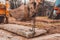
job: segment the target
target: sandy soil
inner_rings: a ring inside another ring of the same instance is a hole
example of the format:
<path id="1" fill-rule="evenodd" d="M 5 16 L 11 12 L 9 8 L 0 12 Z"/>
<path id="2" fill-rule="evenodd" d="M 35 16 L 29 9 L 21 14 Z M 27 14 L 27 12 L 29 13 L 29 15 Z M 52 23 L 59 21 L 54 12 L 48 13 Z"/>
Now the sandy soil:
<path id="1" fill-rule="evenodd" d="M 56 39 L 60 40 L 60 34 L 56 33 L 58 34 L 53 34 L 49 35 L 41 36 L 34 38 L 28 39 L 14 34 L 1 29 L 0 30 L 0 40 L 58 40 Z"/>

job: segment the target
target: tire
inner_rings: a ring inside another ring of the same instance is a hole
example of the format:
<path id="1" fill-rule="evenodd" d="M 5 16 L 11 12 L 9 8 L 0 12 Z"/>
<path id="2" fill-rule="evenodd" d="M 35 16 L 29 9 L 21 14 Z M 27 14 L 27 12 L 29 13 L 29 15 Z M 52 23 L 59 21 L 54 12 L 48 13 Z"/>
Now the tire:
<path id="1" fill-rule="evenodd" d="M 58 18 L 57 17 L 57 14 L 55 15 L 53 14 L 51 18 L 54 19 Z"/>
<path id="2" fill-rule="evenodd" d="M 55 19 L 57 16 L 56 11 L 55 14 L 53 9 L 51 12 L 49 12 L 48 18 Z"/>
<path id="3" fill-rule="evenodd" d="M 56 18 L 56 19 L 60 19 L 60 14 L 58 14 Z"/>
<path id="4" fill-rule="evenodd" d="M 3 23 L 4 23 L 4 16 L 0 16 L 0 24 Z"/>

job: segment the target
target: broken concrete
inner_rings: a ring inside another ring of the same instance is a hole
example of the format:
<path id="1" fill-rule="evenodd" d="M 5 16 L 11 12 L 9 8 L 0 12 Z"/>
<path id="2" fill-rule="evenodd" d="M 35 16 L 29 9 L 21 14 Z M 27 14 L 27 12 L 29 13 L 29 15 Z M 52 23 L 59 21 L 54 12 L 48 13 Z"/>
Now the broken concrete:
<path id="1" fill-rule="evenodd" d="M 33 29 L 31 27 L 23 26 L 15 24 L 2 24 L 4 25 L 0 25 L 0 28 L 6 30 L 10 31 L 11 32 L 15 33 L 22 36 L 29 38 L 41 35 L 41 34 L 45 34 L 47 31 L 43 29 L 35 28 L 35 33 L 34 35 L 34 31 L 30 30 Z"/>
<path id="2" fill-rule="evenodd" d="M 58 40 L 56 39 L 60 40 L 60 34 L 56 33 L 57 34 L 53 34 L 41 36 L 34 38 L 28 39 L 14 34 L 6 31 L 5 30 L 1 30 L 0 28 L 0 40 Z"/>
<path id="3" fill-rule="evenodd" d="M 0 40 L 24 40 L 26 38 L 23 38 L 14 34 L 1 29 L 0 30 Z"/>

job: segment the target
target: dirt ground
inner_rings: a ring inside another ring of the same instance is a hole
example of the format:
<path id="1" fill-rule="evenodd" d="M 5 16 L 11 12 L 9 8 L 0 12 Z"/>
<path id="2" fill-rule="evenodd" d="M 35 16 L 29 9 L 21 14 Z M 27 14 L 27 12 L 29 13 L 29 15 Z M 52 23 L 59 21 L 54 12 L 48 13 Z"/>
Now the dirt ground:
<path id="1" fill-rule="evenodd" d="M 57 20 L 49 19 L 46 17 L 36 17 L 36 21 L 35 25 L 36 23 L 35 27 L 42 29 L 48 30 L 47 31 L 47 33 L 38 37 L 33 38 L 29 39 L 23 37 L 15 34 L 7 31 L 5 30 L 0 29 L 0 40 L 60 40 L 60 20 Z M 14 24 L 21 25 L 28 26 L 32 27 L 33 25 L 33 21 L 32 20 L 30 21 L 20 22 L 22 21 L 16 21 L 16 19 L 12 18 L 11 16 L 9 19 L 9 24 Z"/>
<path id="2" fill-rule="evenodd" d="M 47 17 L 36 17 L 35 27 L 42 29 L 43 29 L 47 30 L 49 34 L 52 33 L 60 33 L 59 29 L 60 31 L 60 19 L 58 20 L 50 19 Z M 33 20 L 29 21 L 22 21 L 24 22 L 20 21 L 16 21 L 16 19 L 12 18 L 10 20 L 9 18 L 9 23 L 14 24 L 22 25 L 27 26 L 33 27 Z"/>
<path id="3" fill-rule="evenodd" d="M 53 34 L 41 36 L 34 38 L 28 39 L 21 36 L 19 36 L 15 34 L 8 32 L 4 30 L 0 29 L 0 40 L 60 40 L 60 34 L 56 33 L 57 34 Z"/>

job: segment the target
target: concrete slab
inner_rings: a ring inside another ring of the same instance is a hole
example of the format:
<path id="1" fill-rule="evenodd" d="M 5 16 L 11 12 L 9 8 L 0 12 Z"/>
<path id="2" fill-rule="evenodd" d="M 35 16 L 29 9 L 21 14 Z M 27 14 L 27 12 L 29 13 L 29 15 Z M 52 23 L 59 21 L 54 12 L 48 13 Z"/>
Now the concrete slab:
<path id="1" fill-rule="evenodd" d="M 3 30 L 0 29 L 0 40 L 60 40 L 60 33 L 53 34 L 41 36 L 29 39 L 16 35 L 7 31 Z"/>
<path id="2" fill-rule="evenodd" d="M 14 24 L 2 24 L 4 25 L 0 25 L 0 28 L 6 30 L 10 31 L 11 32 L 15 33 L 22 36 L 29 38 L 35 37 L 46 33 L 47 31 L 43 29 L 35 28 L 35 35 L 32 30 L 31 32 L 31 29 L 33 28 L 26 26 L 25 26 Z M 34 36 L 33 37 L 33 35 L 34 35 Z"/>
<path id="3" fill-rule="evenodd" d="M 58 33 L 54 34 L 53 34 L 42 36 L 31 39 L 28 40 L 60 40 L 59 37 L 60 39 L 60 34 Z"/>

